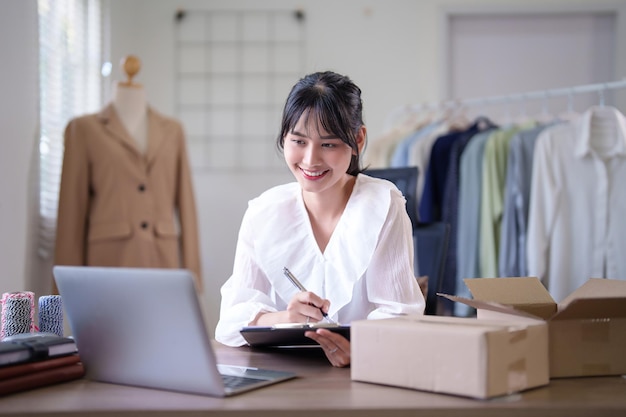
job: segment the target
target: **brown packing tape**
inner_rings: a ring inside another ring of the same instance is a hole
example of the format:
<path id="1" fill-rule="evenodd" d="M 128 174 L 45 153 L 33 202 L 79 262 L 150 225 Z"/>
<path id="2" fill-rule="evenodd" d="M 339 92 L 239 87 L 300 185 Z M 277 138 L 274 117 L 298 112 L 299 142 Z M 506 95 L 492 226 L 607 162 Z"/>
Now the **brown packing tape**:
<path id="1" fill-rule="evenodd" d="M 581 321 L 581 342 L 595 344 L 593 345 L 600 343 L 604 345 L 610 343 L 611 339 L 610 333 L 611 327 L 611 319 L 593 319 L 591 320 L 585 320 Z M 599 363 L 598 358 L 591 357 L 586 359 L 588 361 L 581 364 L 581 370 L 584 375 L 607 375 L 612 374 L 611 369 L 611 364 L 603 361 Z"/>
<path id="2" fill-rule="evenodd" d="M 509 364 L 508 371 L 508 392 L 511 393 L 515 392 L 520 391 L 528 387 L 528 375 L 526 363 L 526 358 L 522 358 Z"/>
<path id="3" fill-rule="evenodd" d="M 510 333 L 510 342 L 511 344 L 518 343 L 527 339 L 528 335 L 528 331 L 525 329 L 520 329 L 522 330 L 515 331 Z"/>
<path id="4" fill-rule="evenodd" d="M 508 392 L 510 393 L 522 390 L 528 387 L 528 372 L 525 358 L 521 358 L 509 364 L 507 375 L 507 382 Z M 525 342 L 528 338 L 528 329 L 520 329 L 522 330 L 512 331 L 509 335 L 509 346 Z"/>

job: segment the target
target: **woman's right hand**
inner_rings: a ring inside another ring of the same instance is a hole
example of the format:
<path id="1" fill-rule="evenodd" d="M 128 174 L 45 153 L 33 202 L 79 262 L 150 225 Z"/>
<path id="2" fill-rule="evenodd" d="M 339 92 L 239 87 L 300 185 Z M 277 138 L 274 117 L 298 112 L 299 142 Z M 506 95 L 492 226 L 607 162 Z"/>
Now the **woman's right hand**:
<path id="1" fill-rule="evenodd" d="M 287 310 L 289 322 L 293 322 L 314 323 L 323 320 L 322 312 L 327 313 L 330 306 L 330 300 L 324 299 L 309 291 L 303 291 L 298 293 L 292 298 L 287 307 Z"/>
<path id="2" fill-rule="evenodd" d="M 323 320 L 322 310 L 326 314 L 330 306 L 330 300 L 324 299 L 309 291 L 304 291 L 296 293 L 288 304 L 286 310 L 275 312 L 265 312 L 259 313 L 254 321 L 248 325 L 269 326 L 281 323 L 315 323 Z"/>

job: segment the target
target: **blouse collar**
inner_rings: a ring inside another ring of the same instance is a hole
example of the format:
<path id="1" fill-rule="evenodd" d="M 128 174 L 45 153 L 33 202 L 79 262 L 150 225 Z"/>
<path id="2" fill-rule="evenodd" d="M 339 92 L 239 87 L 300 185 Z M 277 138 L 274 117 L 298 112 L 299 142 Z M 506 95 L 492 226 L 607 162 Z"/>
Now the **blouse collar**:
<path id="1" fill-rule="evenodd" d="M 300 281 L 306 288 L 331 301 L 331 315 L 349 303 L 352 299 L 353 287 L 366 271 L 376 249 L 379 235 L 387 216 L 391 197 L 390 184 L 359 173 L 345 209 L 333 233 L 324 253 L 321 252 L 314 237 L 300 188 L 296 182 L 284 187 L 284 197 L 270 205 L 272 210 L 265 210 L 260 213 L 269 212 L 263 219 L 263 223 L 256 231 L 255 245 L 260 264 L 279 296 L 287 303 L 298 290 L 283 274 L 283 268 L 287 267 Z"/>
<path id="2" fill-rule="evenodd" d="M 575 155 L 581 158 L 593 152 L 593 139 L 591 135 L 591 126 L 593 117 L 601 113 L 603 117 L 606 117 L 615 124 L 618 138 L 611 150 L 607 154 L 608 157 L 619 156 L 626 156 L 626 121 L 623 115 L 615 108 L 607 106 L 603 107 L 593 106 L 584 113 L 576 122 Z"/>

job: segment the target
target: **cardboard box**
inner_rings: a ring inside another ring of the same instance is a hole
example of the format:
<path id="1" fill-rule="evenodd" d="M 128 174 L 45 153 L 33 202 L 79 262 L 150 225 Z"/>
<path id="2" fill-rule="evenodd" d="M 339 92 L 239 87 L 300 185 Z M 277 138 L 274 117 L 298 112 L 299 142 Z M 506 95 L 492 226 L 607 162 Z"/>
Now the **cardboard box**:
<path id="1" fill-rule="evenodd" d="M 502 319 L 506 320 L 524 318 L 547 321 L 549 328 L 550 378 L 626 374 L 626 281 L 603 279 L 591 279 L 571 294 L 558 305 L 537 277 L 524 277 L 522 278 L 477 278 L 464 280 L 473 296 L 473 300 L 451 296 L 445 297 L 476 307 L 478 319 Z"/>
<path id="2" fill-rule="evenodd" d="M 517 322 L 485 321 L 466 318 L 431 316 L 404 316 L 399 318 L 354 321 L 351 325 L 351 379 L 353 380 L 484 399 L 511 393 L 548 384 L 548 332 L 546 323 L 538 321 Z"/>

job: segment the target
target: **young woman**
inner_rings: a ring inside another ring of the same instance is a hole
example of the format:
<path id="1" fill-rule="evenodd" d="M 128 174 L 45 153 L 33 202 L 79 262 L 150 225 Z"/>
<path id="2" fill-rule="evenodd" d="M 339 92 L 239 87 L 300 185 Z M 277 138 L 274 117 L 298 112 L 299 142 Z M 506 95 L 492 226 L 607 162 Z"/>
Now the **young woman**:
<path id="1" fill-rule="evenodd" d="M 414 274 L 412 231 L 403 196 L 391 182 L 370 177 L 362 173 L 359 160 L 366 141 L 366 130 L 362 117 L 361 91 L 348 77 L 332 72 L 319 72 L 305 76 L 292 88 L 284 107 L 281 131 L 277 139 L 277 144 L 297 182 L 271 188 L 250 202 L 241 224 L 232 275 L 221 289 L 222 299 L 220 317 L 216 330 L 216 341 L 233 346 L 245 345 L 245 341 L 238 331 L 244 326 L 299 322 L 319 322 L 325 312 L 332 320 L 345 324 L 354 320 L 381 318 L 404 314 L 423 314 L 425 301 Z M 340 367 L 350 365 L 350 341 L 324 328 L 305 333 L 320 344 L 332 365 Z M 286 266 L 308 291 L 299 291 L 282 273 Z"/>

